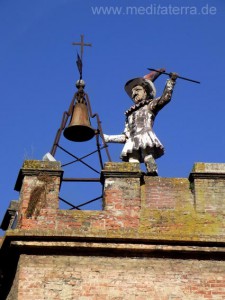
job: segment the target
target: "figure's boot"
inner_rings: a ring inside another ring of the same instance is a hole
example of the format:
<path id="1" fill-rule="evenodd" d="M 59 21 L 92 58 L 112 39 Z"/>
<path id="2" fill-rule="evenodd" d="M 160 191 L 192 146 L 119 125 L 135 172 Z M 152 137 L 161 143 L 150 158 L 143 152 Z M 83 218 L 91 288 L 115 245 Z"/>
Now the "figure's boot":
<path id="1" fill-rule="evenodd" d="M 133 153 L 129 154 L 128 159 L 129 162 L 134 163 L 140 163 L 140 159 L 139 154 L 137 151 L 133 151 Z"/>
<path id="2" fill-rule="evenodd" d="M 157 164 L 156 164 L 155 160 L 152 155 L 149 155 L 145 157 L 144 160 L 147 171 L 147 175 L 152 176 L 158 176 Z"/>

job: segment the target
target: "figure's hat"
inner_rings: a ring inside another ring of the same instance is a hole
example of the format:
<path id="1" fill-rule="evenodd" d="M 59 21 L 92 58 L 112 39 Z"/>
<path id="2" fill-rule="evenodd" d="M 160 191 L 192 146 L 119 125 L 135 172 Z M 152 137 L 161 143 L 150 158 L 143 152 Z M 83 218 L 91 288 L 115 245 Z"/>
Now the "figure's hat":
<path id="1" fill-rule="evenodd" d="M 128 81 L 125 85 L 125 90 L 130 98 L 132 99 L 132 90 L 135 86 L 140 85 L 144 85 L 148 96 L 149 96 L 150 99 L 153 99 L 156 95 L 156 91 L 155 87 L 153 83 L 161 74 L 161 72 L 165 72 L 165 69 L 158 69 L 159 72 L 153 71 L 143 77 L 135 78 Z"/>

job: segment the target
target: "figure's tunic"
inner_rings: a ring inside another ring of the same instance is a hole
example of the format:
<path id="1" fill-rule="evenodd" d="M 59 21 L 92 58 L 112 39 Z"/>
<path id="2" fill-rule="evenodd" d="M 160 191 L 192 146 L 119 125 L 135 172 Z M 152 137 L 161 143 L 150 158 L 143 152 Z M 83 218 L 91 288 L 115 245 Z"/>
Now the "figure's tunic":
<path id="1" fill-rule="evenodd" d="M 146 155 L 150 155 L 151 154 L 154 158 L 158 158 L 164 154 L 164 148 L 160 141 L 155 134 L 153 130 L 154 121 L 155 117 L 160 110 L 171 100 L 172 92 L 175 82 L 171 79 L 169 79 L 164 90 L 163 94 L 160 98 L 144 100 L 132 106 L 129 110 L 125 112 L 126 116 L 126 120 L 124 133 L 127 139 L 121 154 L 121 158 L 124 162 L 129 160 L 129 154 L 140 150 L 144 150 Z M 140 162 L 143 162 L 143 158 L 140 152 Z"/>

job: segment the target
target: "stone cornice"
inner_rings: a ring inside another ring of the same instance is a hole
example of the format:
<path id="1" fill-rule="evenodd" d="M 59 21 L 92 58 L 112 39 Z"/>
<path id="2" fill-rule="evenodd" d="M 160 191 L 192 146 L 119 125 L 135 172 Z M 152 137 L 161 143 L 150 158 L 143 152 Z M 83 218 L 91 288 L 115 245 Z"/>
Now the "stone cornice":
<path id="1" fill-rule="evenodd" d="M 43 236 L 38 238 L 34 236 L 6 236 L 1 250 L 1 255 L 5 256 L 12 251 L 18 254 L 23 253 L 46 253 L 60 253 L 61 255 L 76 251 L 77 255 L 88 253 L 94 255 L 102 255 L 111 256 L 116 253 L 116 255 L 137 256 L 150 256 L 177 257 L 185 255 L 187 257 L 199 257 L 209 256 L 213 259 L 225 259 L 225 243 L 207 243 L 206 241 L 201 243 L 189 242 L 161 241 L 145 240 L 147 241 L 141 240 L 123 239 L 95 238 L 63 237 Z"/>
<path id="2" fill-rule="evenodd" d="M 219 179 L 225 179 L 225 173 L 215 172 L 210 173 L 208 172 L 200 172 L 202 173 L 196 172 L 192 172 L 191 174 L 190 172 L 189 179 L 191 182 L 196 179 L 210 179 L 214 180 Z"/>
<path id="3" fill-rule="evenodd" d="M 50 176 L 57 176 L 61 178 L 62 179 L 63 174 L 63 170 L 61 169 L 60 162 L 55 161 L 55 162 L 38 161 L 32 160 L 29 160 L 25 161 L 22 167 L 19 172 L 14 189 L 17 191 L 20 191 L 22 185 L 23 179 L 26 176 L 37 176 L 43 173 Z"/>

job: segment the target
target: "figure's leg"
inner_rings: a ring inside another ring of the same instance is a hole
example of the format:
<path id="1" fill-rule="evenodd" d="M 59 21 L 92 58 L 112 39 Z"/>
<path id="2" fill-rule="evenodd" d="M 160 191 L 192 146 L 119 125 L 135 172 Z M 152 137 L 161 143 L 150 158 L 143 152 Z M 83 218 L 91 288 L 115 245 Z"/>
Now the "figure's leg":
<path id="1" fill-rule="evenodd" d="M 151 154 L 150 155 L 146 155 L 144 158 L 144 162 L 146 166 L 147 172 L 147 174 L 153 176 L 157 176 L 158 174 L 157 165 L 155 161 L 155 160 Z"/>
<path id="2" fill-rule="evenodd" d="M 139 151 L 134 151 L 133 153 L 129 154 L 128 161 L 131 162 L 136 163 L 140 163 L 140 156 L 138 152 Z"/>

